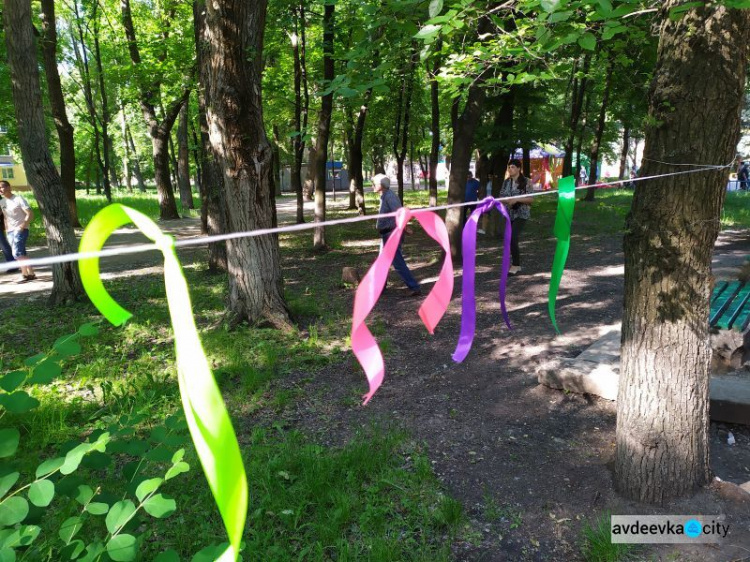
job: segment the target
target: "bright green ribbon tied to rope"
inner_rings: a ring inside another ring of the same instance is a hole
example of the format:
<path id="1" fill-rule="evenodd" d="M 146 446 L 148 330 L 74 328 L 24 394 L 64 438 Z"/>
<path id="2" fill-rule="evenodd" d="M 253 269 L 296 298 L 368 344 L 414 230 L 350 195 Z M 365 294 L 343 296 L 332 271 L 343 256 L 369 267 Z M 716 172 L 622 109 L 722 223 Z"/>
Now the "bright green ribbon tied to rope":
<path id="1" fill-rule="evenodd" d="M 555 306 L 559 288 L 570 247 L 571 227 L 575 203 L 575 179 L 572 175 L 559 180 L 558 189 L 558 202 L 557 213 L 554 228 L 554 234 L 557 240 L 551 275 L 548 302 L 548 309 L 551 320 L 556 332 L 560 334 L 555 315 Z"/>
<path id="2" fill-rule="evenodd" d="M 112 232 L 131 221 L 163 252 L 165 284 L 171 319 L 174 331 L 179 389 L 188 426 L 202 466 L 227 531 L 230 545 L 217 560 L 222 562 L 237 561 L 247 512 L 248 498 L 247 480 L 238 442 L 222 397 L 211 371 L 196 328 L 187 284 L 174 248 L 174 238 L 163 233 L 153 221 L 141 213 L 123 205 L 113 204 L 98 212 L 84 232 L 80 244 L 80 253 L 100 251 Z M 112 324 L 120 326 L 133 315 L 120 306 L 107 292 L 100 277 L 98 257 L 80 260 L 80 272 L 84 287 L 93 303 Z"/>

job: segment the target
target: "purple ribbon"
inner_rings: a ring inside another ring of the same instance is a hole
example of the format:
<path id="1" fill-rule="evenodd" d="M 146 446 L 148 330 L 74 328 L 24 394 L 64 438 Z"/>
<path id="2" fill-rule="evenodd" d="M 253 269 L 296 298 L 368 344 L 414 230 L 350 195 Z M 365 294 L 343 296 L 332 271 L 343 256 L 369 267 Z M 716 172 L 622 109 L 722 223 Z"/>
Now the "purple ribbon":
<path id="1" fill-rule="evenodd" d="M 476 254 L 476 240 L 479 217 L 495 208 L 505 217 L 505 230 L 501 273 L 499 287 L 499 296 L 503 318 L 508 328 L 512 330 L 505 302 L 507 278 L 510 267 L 510 247 L 512 232 L 510 216 L 505 206 L 500 202 L 491 197 L 486 197 L 471 214 L 464 227 L 462 238 L 463 264 L 462 297 L 462 317 L 459 341 L 452 357 L 455 362 L 461 362 L 465 359 L 472 347 L 476 325 L 475 270 Z"/>

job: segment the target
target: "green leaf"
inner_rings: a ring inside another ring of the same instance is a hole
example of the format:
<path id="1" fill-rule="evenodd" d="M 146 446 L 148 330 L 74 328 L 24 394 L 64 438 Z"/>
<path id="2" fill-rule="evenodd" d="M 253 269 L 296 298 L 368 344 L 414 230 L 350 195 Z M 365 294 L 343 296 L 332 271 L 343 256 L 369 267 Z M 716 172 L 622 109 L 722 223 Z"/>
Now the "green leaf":
<path id="1" fill-rule="evenodd" d="M 135 512 L 136 508 L 133 502 L 129 500 L 124 500 L 116 503 L 111 507 L 105 521 L 108 531 L 112 534 L 116 533 L 131 519 Z"/>
<path id="2" fill-rule="evenodd" d="M 84 457 L 82 462 L 84 466 L 94 469 L 103 469 L 112 464 L 112 459 L 110 455 L 96 451 L 94 451 Z"/>
<path id="3" fill-rule="evenodd" d="M 178 554 L 174 549 L 170 549 L 160 553 L 156 558 L 154 558 L 153 562 L 181 562 Z"/>
<path id="4" fill-rule="evenodd" d="M 429 7 L 429 18 L 433 18 L 439 15 L 443 8 L 443 4 L 444 4 L 443 0 L 431 0 Z"/>
<path id="5" fill-rule="evenodd" d="M 107 544 L 107 551 L 111 559 L 117 562 L 128 562 L 134 560 L 137 554 L 137 545 L 135 536 L 125 534 L 114 536 Z"/>
<path id="6" fill-rule="evenodd" d="M 76 516 L 68 518 L 64 521 L 60 528 L 58 535 L 60 538 L 66 545 L 70 543 L 74 536 L 79 532 L 83 525 L 83 522 L 80 517 Z"/>
<path id="7" fill-rule="evenodd" d="M 135 494 L 139 501 L 143 501 L 145 497 L 154 492 L 160 487 L 163 482 L 162 478 L 152 478 L 144 481 L 140 483 L 136 490 Z"/>
<path id="8" fill-rule="evenodd" d="M 86 505 L 85 510 L 89 513 L 93 515 L 102 515 L 106 514 L 109 510 L 109 505 L 105 503 L 99 502 L 92 502 Z"/>
<path id="9" fill-rule="evenodd" d="M 598 0 L 599 4 L 601 8 L 601 12 L 606 15 L 611 13 L 613 11 L 613 7 L 611 1 L 609 0 Z"/>
<path id="10" fill-rule="evenodd" d="M 64 547 L 60 552 L 61 558 L 69 560 L 74 560 L 80 556 L 86 546 L 86 545 L 82 540 L 76 539 Z"/>
<path id="11" fill-rule="evenodd" d="M 104 545 L 100 542 L 96 542 L 88 545 L 85 552 L 85 556 L 78 561 L 81 562 L 93 562 L 99 560 L 101 555 L 105 550 Z"/>
<path id="12" fill-rule="evenodd" d="M 434 36 L 438 34 L 442 26 L 438 25 L 428 24 L 421 28 L 419 32 L 417 33 L 415 37 L 421 39 L 426 39 Z"/>
<path id="13" fill-rule="evenodd" d="M 86 505 L 94 496 L 94 491 L 90 486 L 86 485 L 79 485 L 77 489 L 77 494 L 75 500 L 82 505 Z"/>
<path id="14" fill-rule="evenodd" d="M 29 396 L 29 394 L 24 391 L 18 391 L 11 394 L 0 395 L 0 404 L 5 407 L 9 411 L 18 414 L 25 413 L 39 406 L 39 401 Z"/>
<path id="15" fill-rule="evenodd" d="M 29 506 L 27 500 L 20 496 L 12 496 L 0 503 L 0 527 L 5 526 L 11 526 L 23 521 L 28 514 L 29 510 Z"/>
<path id="16" fill-rule="evenodd" d="M 184 448 L 177 451 L 176 451 L 172 457 L 171 461 L 174 465 L 180 461 L 184 458 L 185 450 Z"/>
<path id="17" fill-rule="evenodd" d="M 176 504 L 175 500 L 161 494 L 157 494 L 147 499 L 143 504 L 144 510 L 150 515 L 157 518 L 165 518 L 172 514 L 176 509 Z"/>
<path id="18" fill-rule="evenodd" d="M 24 360 L 24 364 L 29 367 L 31 367 L 35 365 L 41 361 L 46 358 L 46 354 L 42 353 L 40 353 L 35 355 Z"/>
<path id="19" fill-rule="evenodd" d="M 18 447 L 20 440 L 20 432 L 15 428 L 8 428 L 0 430 L 0 459 L 14 455 Z"/>
<path id="20" fill-rule="evenodd" d="M 88 443 L 82 443 L 77 446 L 66 454 L 64 462 L 60 469 L 60 473 L 67 476 L 77 470 L 86 454 L 92 449 L 92 445 Z"/>
<path id="21" fill-rule="evenodd" d="M 597 41 L 595 36 L 589 32 L 585 32 L 578 40 L 578 44 L 583 48 L 591 51 L 595 51 Z"/>
<path id="22" fill-rule="evenodd" d="M 550 15 L 548 19 L 548 23 L 557 23 L 567 21 L 573 13 L 572 11 L 558 11 L 560 12 L 555 12 Z"/>
<path id="23" fill-rule="evenodd" d="M 98 327 L 92 323 L 86 323 L 79 327 L 78 332 L 81 336 L 84 336 L 88 337 L 98 335 L 99 331 Z"/>
<path id="24" fill-rule="evenodd" d="M 27 376 L 27 372 L 23 371 L 14 371 L 7 374 L 0 379 L 0 387 L 7 392 L 11 392 L 16 389 L 19 385 L 23 383 Z"/>
<path id="25" fill-rule="evenodd" d="M 562 0 L 541 0 L 541 6 L 543 10 L 549 13 L 556 11 L 562 5 Z"/>
<path id="26" fill-rule="evenodd" d="M 202 549 L 193 556 L 190 562 L 214 562 L 226 549 L 229 546 L 227 542 L 222 544 L 209 546 Z"/>
<path id="27" fill-rule="evenodd" d="M 190 468 L 188 464 L 181 461 L 174 464 L 167 472 L 165 476 L 165 480 L 168 480 L 184 472 L 188 472 Z"/>
<path id="28" fill-rule="evenodd" d="M 28 525 L 20 527 L 19 544 L 21 546 L 27 546 L 33 543 L 34 540 L 38 537 L 41 532 L 41 527 L 34 525 Z"/>
<path id="29" fill-rule="evenodd" d="M 45 479 L 43 480 L 39 480 L 31 484 L 28 493 L 29 500 L 34 505 L 38 507 L 47 507 L 51 502 L 55 493 L 55 485 L 49 480 Z"/>
<path id="30" fill-rule="evenodd" d="M 2 548 L 0 551 L 0 562 L 16 562 L 16 555 L 14 550 L 10 548 Z"/>
<path id="31" fill-rule="evenodd" d="M 34 369 L 32 376 L 29 381 L 30 384 L 48 384 L 62 373 L 62 369 L 60 365 L 53 360 L 47 359 L 38 364 Z"/>
<path id="32" fill-rule="evenodd" d="M 1 477 L 0 478 L 0 499 L 5 496 L 15 483 L 16 483 L 20 476 L 18 472 L 14 472 Z"/>
<path id="33" fill-rule="evenodd" d="M 54 472 L 60 468 L 64 464 L 65 458 L 59 457 L 60 458 L 49 459 L 45 461 L 37 468 L 36 473 L 36 478 L 40 478 Z"/>

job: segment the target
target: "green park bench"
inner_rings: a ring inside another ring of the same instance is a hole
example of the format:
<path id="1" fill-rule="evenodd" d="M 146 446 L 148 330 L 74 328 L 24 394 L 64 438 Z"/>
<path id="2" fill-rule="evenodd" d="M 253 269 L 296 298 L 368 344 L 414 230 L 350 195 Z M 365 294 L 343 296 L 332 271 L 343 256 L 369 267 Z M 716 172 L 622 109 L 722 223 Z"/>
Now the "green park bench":
<path id="1" fill-rule="evenodd" d="M 711 304 L 709 320 L 711 326 L 726 330 L 733 329 L 744 332 L 750 323 L 750 282 L 732 281 L 718 281 L 714 289 L 711 298 Z"/>

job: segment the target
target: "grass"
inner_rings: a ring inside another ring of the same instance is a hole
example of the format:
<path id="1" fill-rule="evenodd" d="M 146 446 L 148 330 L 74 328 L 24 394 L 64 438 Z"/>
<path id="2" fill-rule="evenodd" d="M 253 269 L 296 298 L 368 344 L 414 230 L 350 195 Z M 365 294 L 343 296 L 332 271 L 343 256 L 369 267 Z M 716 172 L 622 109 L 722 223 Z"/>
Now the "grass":
<path id="1" fill-rule="evenodd" d="M 610 524 L 611 514 L 606 513 L 593 521 L 587 521 L 582 530 L 582 541 L 581 552 L 583 557 L 586 562 L 623 562 L 631 559 L 634 549 L 634 545 L 630 544 L 613 544 L 611 541 L 611 528 Z"/>

